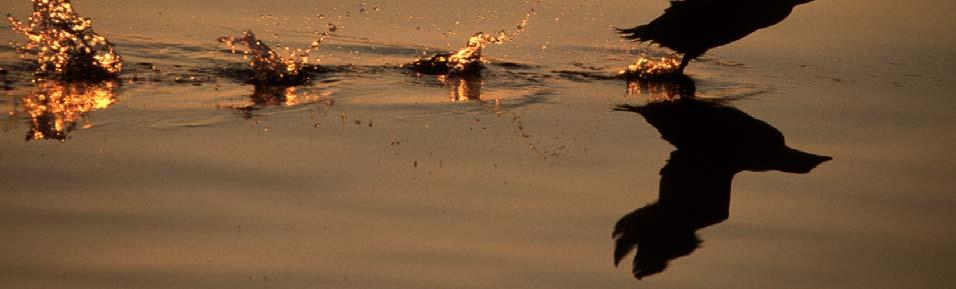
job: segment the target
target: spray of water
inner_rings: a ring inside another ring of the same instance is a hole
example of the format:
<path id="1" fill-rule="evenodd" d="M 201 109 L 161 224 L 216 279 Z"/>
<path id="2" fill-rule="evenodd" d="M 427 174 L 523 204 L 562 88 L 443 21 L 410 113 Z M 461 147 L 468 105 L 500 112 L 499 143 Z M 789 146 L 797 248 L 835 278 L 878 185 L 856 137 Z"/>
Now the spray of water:
<path id="1" fill-rule="evenodd" d="M 28 42 L 15 45 L 23 58 L 29 55 L 36 55 L 37 65 L 37 77 L 67 81 L 92 81 L 113 78 L 122 70 L 122 59 L 115 51 L 113 45 L 104 37 L 99 35 L 92 30 L 92 19 L 78 16 L 69 0 L 33 0 L 33 12 L 29 18 L 29 23 L 24 23 L 7 14 L 13 30 L 27 38 Z"/>
<path id="2" fill-rule="evenodd" d="M 681 61 L 680 57 L 674 54 L 669 54 L 659 58 L 655 58 L 642 54 L 638 59 L 635 64 L 629 65 L 627 69 L 620 71 L 619 75 L 625 78 L 632 79 L 641 79 L 665 77 L 670 77 L 680 75 L 682 74 L 677 71 Z"/>
<path id="3" fill-rule="evenodd" d="M 439 53 L 429 58 L 420 59 L 405 66 L 421 74 L 443 75 L 470 74 L 479 72 L 483 67 L 482 50 L 490 44 L 502 44 L 515 39 L 521 34 L 528 24 L 532 16 L 536 14 L 535 9 L 541 0 L 537 0 L 533 2 L 532 6 L 513 31 L 502 30 L 496 33 L 491 34 L 480 32 L 474 34 L 468 41 L 466 46 L 453 53 Z"/>
<path id="4" fill-rule="evenodd" d="M 316 68 L 311 62 L 317 63 L 320 59 L 311 57 L 310 54 L 318 50 L 324 40 L 332 35 L 338 28 L 333 24 L 329 23 L 325 32 L 318 33 L 318 38 L 312 42 L 307 49 L 293 49 L 280 47 L 279 51 L 285 51 L 284 55 L 276 52 L 263 42 L 257 39 L 255 35 L 251 30 L 247 30 L 242 37 L 223 36 L 217 39 L 231 48 L 233 52 L 241 52 L 246 59 L 251 59 L 250 64 L 256 74 L 251 81 L 257 84 L 282 85 L 296 85 L 306 83 L 310 80 L 307 72 Z"/>

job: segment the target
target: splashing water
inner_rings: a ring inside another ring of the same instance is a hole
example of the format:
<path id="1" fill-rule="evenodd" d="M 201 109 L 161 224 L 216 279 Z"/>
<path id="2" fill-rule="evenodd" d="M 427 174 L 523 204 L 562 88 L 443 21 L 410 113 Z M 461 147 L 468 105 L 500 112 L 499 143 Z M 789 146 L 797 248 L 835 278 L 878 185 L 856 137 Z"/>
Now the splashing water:
<path id="1" fill-rule="evenodd" d="M 650 78 L 671 77 L 682 74 L 678 70 L 681 61 L 680 57 L 674 54 L 669 54 L 656 59 L 643 54 L 638 59 L 635 64 L 629 65 L 627 69 L 619 72 L 620 76 L 631 79 L 636 78 L 640 78 L 645 79 Z"/>
<path id="2" fill-rule="evenodd" d="M 318 62 L 318 58 L 312 59 L 309 54 L 318 50 L 324 40 L 333 34 L 338 28 L 334 24 L 328 23 L 326 32 L 318 33 L 319 38 L 313 41 L 307 49 L 293 49 L 278 47 L 282 50 L 289 51 L 285 56 L 281 55 L 273 50 L 263 42 L 257 39 L 255 35 L 251 30 L 247 30 L 242 37 L 236 37 L 226 36 L 217 39 L 231 48 L 235 52 L 241 50 L 244 58 L 251 58 L 250 64 L 256 74 L 251 81 L 257 84 L 286 85 L 297 85 L 306 83 L 310 80 L 308 75 L 303 72 L 316 70 L 316 66 L 308 64 L 311 61 Z M 240 47 L 245 45 L 245 49 Z"/>
<path id="3" fill-rule="evenodd" d="M 62 142 L 68 138 L 68 133 L 75 129 L 78 121 L 85 118 L 89 112 L 108 108 L 117 101 L 114 94 L 117 83 L 109 81 L 94 84 L 88 83 L 63 83 L 45 81 L 38 83 L 36 91 L 20 99 L 24 109 L 31 119 L 31 129 L 26 136 L 26 140 L 33 140 L 54 139 Z"/>
<path id="4" fill-rule="evenodd" d="M 429 58 L 420 59 L 405 66 L 421 74 L 441 75 L 470 74 L 479 72 L 483 67 L 483 60 L 481 52 L 488 44 L 501 44 L 516 39 L 526 27 L 532 16 L 536 13 L 535 8 L 541 1 L 537 0 L 532 3 L 532 8 L 527 12 L 514 31 L 510 33 L 505 29 L 493 34 L 489 34 L 481 32 L 475 33 L 469 40 L 466 46 L 453 53 L 439 53 Z"/>
<path id="5" fill-rule="evenodd" d="M 33 0 L 33 12 L 29 18 L 28 25 L 7 14 L 13 30 L 29 38 L 26 44 L 15 44 L 21 55 L 36 54 L 38 66 L 36 75 L 66 81 L 91 81 L 114 78 L 122 70 L 122 59 L 114 50 L 113 45 L 105 38 L 92 31 L 92 19 L 80 17 L 75 11 L 69 0 Z"/>

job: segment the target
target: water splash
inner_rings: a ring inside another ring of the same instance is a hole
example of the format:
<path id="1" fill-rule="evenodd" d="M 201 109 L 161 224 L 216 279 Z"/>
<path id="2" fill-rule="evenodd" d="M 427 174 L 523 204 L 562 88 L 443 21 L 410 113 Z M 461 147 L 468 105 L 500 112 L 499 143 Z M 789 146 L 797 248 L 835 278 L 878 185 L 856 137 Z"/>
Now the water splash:
<path id="1" fill-rule="evenodd" d="M 114 104 L 117 100 L 114 92 L 118 84 L 112 81 L 97 83 L 63 83 L 47 81 L 39 82 L 35 91 L 21 99 L 24 111 L 29 115 L 31 123 L 31 129 L 26 136 L 26 141 L 35 140 L 52 139 L 64 142 L 68 137 L 68 133 L 76 128 L 77 122 L 86 118 L 89 112 L 105 109 Z"/>
<path id="2" fill-rule="evenodd" d="M 528 24 L 532 16 L 536 14 L 535 9 L 540 2 L 540 0 L 533 1 L 532 7 L 525 15 L 513 31 L 509 33 L 507 30 L 502 30 L 496 33 L 490 34 L 482 32 L 475 33 L 468 41 L 466 46 L 453 53 L 439 53 L 429 58 L 421 58 L 405 66 L 421 74 L 440 75 L 473 74 L 479 72 L 483 67 L 482 50 L 490 44 L 502 44 L 515 39 L 521 34 Z"/>
<path id="3" fill-rule="evenodd" d="M 335 24 L 329 23 L 325 32 L 316 32 L 318 38 L 312 42 L 307 49 L 294 49 L 278 46 L 279 50 L 286 52 L 285 56 L 276 52 L 263 42 L 257 39 L 255 35 L 251 30 L 247 30 L 242 37 L 223 36 L 217 40 L 230 47 L 233 52 L 241 51 L 244 58 L 251 59 L 250 63 L 255 73 L 254 78 L 249 81 L 258 84 L 281 85 L 298 85 L 310 82 L 310 76 L 307 72 L 317 71 L 318 67 L 309 62 L 318 62 L 319 58 L 312 58 L 309 54 L 318 50 L 325 39 L 331 36 L 338 28 Z"/>
<path id="4" fill-rule="evenodd" d="M 36 55 L 38 66 L 36 74 L 42 78 L 49 78 L 66 81 L 92 81 L 113 78 L 122 70 L 122 58 L 116 53 L 112 44 L 104 37 L 99 35 L 92 30 L 92 19 L 80 17 L 75 11 L 69 0 L 33 0 L 33 12 L 29 18 L 29 24 L 24 23 L 7 14 L 13 30 L 29 38 L 26 44 L 15 44 L 22 57 L 32 54 Z"/>
<path id="5" fill-rule="evenodd" d="M 642 54 L 637 60 L 635 64 L 629 65 L 626 70 L 619 71 L 619 75 L 625 78 L 632 79 L 640 79 L 673 77 L 679 75 L 683 75 L 678 70 L 681 60 L 679 56 L 675 54 L 669 54 L 659 58 L 655 58 Z"/>

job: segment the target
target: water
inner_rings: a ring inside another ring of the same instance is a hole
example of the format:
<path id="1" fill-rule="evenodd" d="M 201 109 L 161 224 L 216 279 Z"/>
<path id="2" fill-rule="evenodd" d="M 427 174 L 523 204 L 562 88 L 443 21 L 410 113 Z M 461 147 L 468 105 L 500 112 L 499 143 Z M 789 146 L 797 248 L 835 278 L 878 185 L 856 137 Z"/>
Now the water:
<path id="1" fill-rule="evenodd" d="M 711 50 L 685 69 L 692 81 L 619 80 L 616 75 L 643 54 L 658 58 L 665 50 L 621 41 L 612 28 L 644 24 L 663 12 L 667 1 L 542 1 L 520 38 L 482 49 L 484 70 L 473 76 L 420 75 L 401 66 L 417 59 L 457 50 L 476 32 L 512 29 L 533 4 L 520 1 L 244 1 L 83 1 L 74 1 L 75 8 L 122 55 L 123 69 L 115 81 L 84 86 L 33 83 L 35 63 L 22 60 L 8 41 L 25 41 L 5 23 L 0 31 L 0 65 L 5 88 L 0 101 L 0 237 L 0 287 L 7 288 L 911 288 L 949 288 L 954 280 L 953 175 L 954 75 L 953 3 L 946 1 L 859 3 L 847 0 L 816 1 L 797 7 L 788 19 L 730 45 Z M 616 105 L 637 105 L 677 98 L 692 90 L 697 97 L 731 107 L 782 132 L 789 147 L 834 158 L 808 173 L 746 172 L 734 176 L 726 221 L 695 231 L 703 243 L 692 254 L 672 260 L 665 271 L 636 280 L 627 261 L 615 268 L 613 228 L 622 217 L 659 199 L 662 169 L 675 149 L 640 114 L 612 111 Z M 331 21 L 339 28 L 311 54 L 309 64 L 322 68 L 305 85 L 250 85 L 256 70 L 216 39 L 250 30 L 277 52 L 308 48 Z M 4 12 L 24 21 L 33 9 L 30 1 L 4 1 Z"/>

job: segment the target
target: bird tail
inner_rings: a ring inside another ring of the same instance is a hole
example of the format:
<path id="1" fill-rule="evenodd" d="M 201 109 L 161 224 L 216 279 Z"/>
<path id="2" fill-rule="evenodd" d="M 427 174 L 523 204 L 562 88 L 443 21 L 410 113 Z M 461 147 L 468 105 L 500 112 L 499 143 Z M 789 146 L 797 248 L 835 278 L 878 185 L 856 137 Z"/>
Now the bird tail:
<path id="1" fill-rule="evenodd" d="M 641 42 L 650 40 L 649 31 L 650 30 L 648 25 L 637 26 L 632 28 L 624 29 L 617 29 L 618 33 L 622 34 L 622 38 L 634 41 Z"/>

